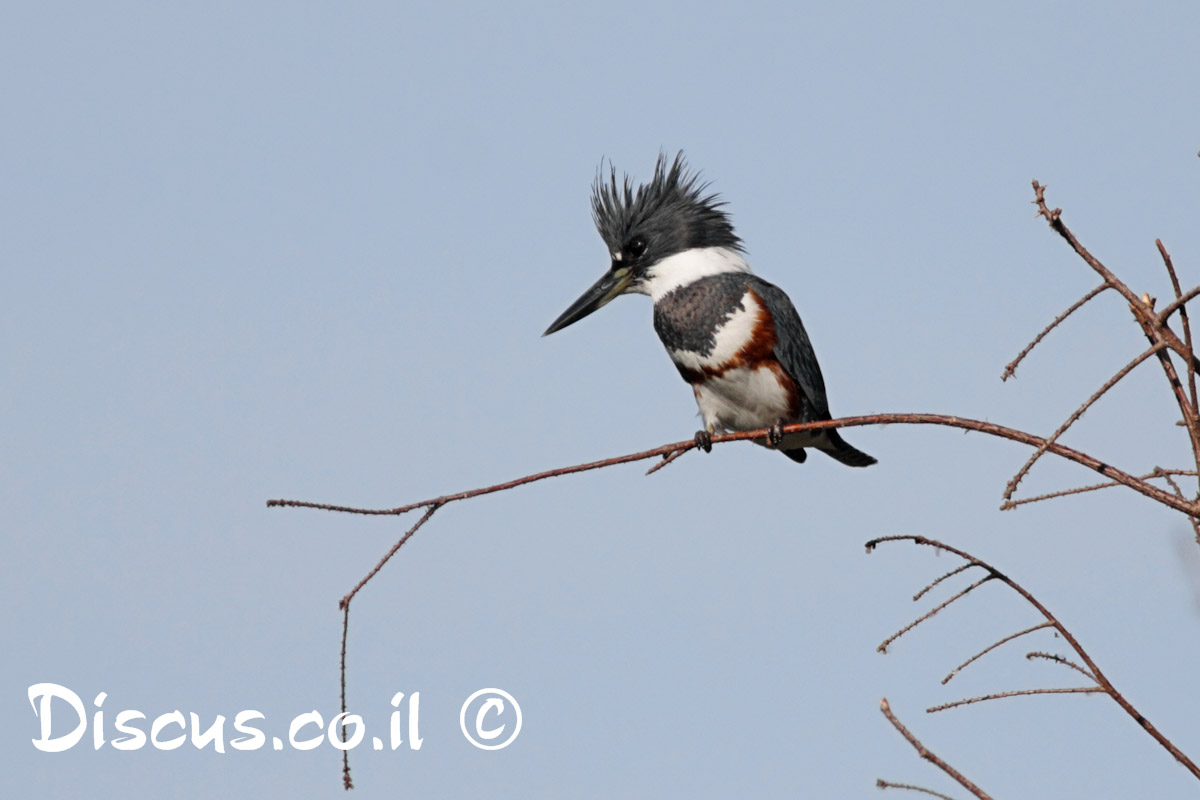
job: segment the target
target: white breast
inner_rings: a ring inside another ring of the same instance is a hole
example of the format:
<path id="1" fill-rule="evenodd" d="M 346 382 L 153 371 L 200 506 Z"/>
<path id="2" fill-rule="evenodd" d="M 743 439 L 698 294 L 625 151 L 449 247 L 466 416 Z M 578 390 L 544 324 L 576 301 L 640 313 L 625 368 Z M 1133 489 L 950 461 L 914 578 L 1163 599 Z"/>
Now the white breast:
<path id="1" fill-rule="evenodd" d="M 787 391 L 781 386 L 773 369 L 762 367 L 741 367 L 728 370 L 718 377 L 711 377 L 693 388 L 705 427 L 714 430 L 750 430 L 768 427 L 781 420 L 789 421 L 789 399 Z"/>

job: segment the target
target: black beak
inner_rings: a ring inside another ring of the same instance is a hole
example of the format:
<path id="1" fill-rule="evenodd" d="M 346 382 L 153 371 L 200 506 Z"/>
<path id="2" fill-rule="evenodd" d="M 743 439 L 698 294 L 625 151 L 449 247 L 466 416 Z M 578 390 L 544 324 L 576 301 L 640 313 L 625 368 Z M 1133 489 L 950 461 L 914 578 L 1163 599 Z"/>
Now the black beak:
<path id="1" fill-rule="evenodd" d="M 597 310 L 625 291 L 632 279 L 632 273 L 628 268 L 622 267 L 608 272 L 562 313 L 549 327 L 542 336 L 549 335 L 576 322 Z"/>

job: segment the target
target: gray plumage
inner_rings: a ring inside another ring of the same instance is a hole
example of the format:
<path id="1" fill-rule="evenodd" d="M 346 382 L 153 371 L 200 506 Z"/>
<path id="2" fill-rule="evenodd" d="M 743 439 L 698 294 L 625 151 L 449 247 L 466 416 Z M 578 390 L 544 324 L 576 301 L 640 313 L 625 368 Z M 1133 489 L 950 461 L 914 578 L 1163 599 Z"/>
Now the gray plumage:
<path id="1" fill-rule="evenodd" d="M 744 310 L 743 301 L 746 291 L 746 273 L 724 273 L 704 278 L 670 291 L 654 304 L 653 317 L 654 328 L 667 350 L 686 350 L 708 357 L 716 344 L 716 331 L 735 310 Z"/>

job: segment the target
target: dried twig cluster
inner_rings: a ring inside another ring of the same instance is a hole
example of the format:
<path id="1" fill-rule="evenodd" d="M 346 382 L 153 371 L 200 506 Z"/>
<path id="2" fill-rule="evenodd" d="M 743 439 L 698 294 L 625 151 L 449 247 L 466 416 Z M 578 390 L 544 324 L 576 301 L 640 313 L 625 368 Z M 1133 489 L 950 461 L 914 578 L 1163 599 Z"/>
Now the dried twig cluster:
<path id="1" fill-rule="evenodd" d="M 1192 450 L 1195 469 L 1166 469 L 1159 467 L 1136 479 L 1140 484 L 1155 479 L 1164 479 L 1178 497 L 1183 498 L 1183 492 L 1171 476 L 1197 476 L 1200 465 L 1200 404 L 1197 399 L 1196 375 L 1200 362 L 1194 349 L 1186 303 L 1200 294 L 1200 286 L 1183 292 L 1171 257 L 1160 240 L 1156 240 L 1157 249 L 1167 271 L 1174 295 L 1174 300 L 1160 311 L 1155 311 L 1156 299 L 1147 293 L 1139 295 L 1084 247 L 1062 221 L 1060 209 L 1049 209 L 1044 196 L 1046 187 L 1034 180 L 1033 185 L 1038 216 L 1045 218 L 1050 225 L 1101 278 L 1102 282 L 1069 307 L 1036 336 L 1016 358 L 1006 366 L 1001 380 L 1014 376 L 1016 368 L 1046 335 L 1082 306 L 1109 290 L 1119 293 L 1127 302 L 1134 319 L 1149 343 L 1149 347 L 1123 366 L 1073 412 L 1046 441 L 1046 445 L 1039 446 L 1006 486 L 1003 508 L 1113 486 L 1117 483 L 1095 484 L 1020 500 L 1012 499 L 1019 484 L 1039 458 L 1096 402 L 1142 363 L 1153 356 L 1158 360 L 1179 408 Z M 1200 492 L 1191 497 L 1192 509 L 1181 509 L 1187 516 L 1200 543 Z M 1186 371 L 1186 388 L 1180 379 L 1173 355 L 1181 360 Z M 1177 312 L 1179 316 L 1182 338 L 1171 328 L 1170 319 Z"/>
<path id="2" fill-rule="evenodd" d="M 1037 211 L 1103 281 L 1070 306 L 1037 335 L 1004 370 L 1002 381 L 1014 376 L 1016 368 L 1046 336 L 1079 308 L 1109 290 L 1117 292 L 1126 300 L 1135 321 L 1150 344 L 1148 348 L 1119 369 L 1040 444 L 1005 487 L 1003 510 L 1025 504 L 1124 485 L 1185 514 L 1200 544 L 1200 492 L 1187 498 L 1175 477 L 1200 477 L 1200 406 L 1197 401 L 1196 374 L 1200 362 L 1194 350 L 1186 303 L 1200 293 L 1200 286 L 1183 292 L 1170 255 L 1160 240 L 1155 243 L 1166 269 L 1175 299 L 1160 311 L 1155 311 L 1156 300 L 1148 294 L 1138 295 L 1081 244 L 1061 219 L 1061 209 L 1049 209 L 1045 201 L 1045 186 L 1033 181 Z M 1137 477 L 1131 476 L 1014 500 L 1018 485 L 1043 454 L 1056 451 L 1057 441 L 1088 409 L 1143 362 L 1155 356 L 1179 408 L 1193 454 L 1196 469 L 1156 467 Z M 1019 595 L 1043 617 L 1041 622 L 998 639 L 962 662 L 941 680 L 944 685 L 983 656 L 1015 640 L 1042 630 L 1051 630 L 1066 643 L 1081 664 L 1061 654 L 1035 650 L 1025 653 L 1028 660 L 1044 660 L 1069 668 L 1088 680 L 1083 686 L 1013 690 L 962 699 L 927 708 L 927 714 L 991 700 L 1027 695 L 1105 693 L 1198 780 L 1200 768 L 1139 712 L 1111 682 L 1067 628 L 1029 592 L 995 567 L 951 546 L 920 536 L 887 536 L 866 543 L 869 552 L 881 543 L 905 541 L 958 555 L 965 563 L 933 580 L 912 598 L 917 601 L 942 581 L 973 569 L 983 570 L 984 575 L 896 632 L 879 646 L 880 653 L 904 634 L 985 583 L 997 580 Z M 884 714 L 920 753 L 980 799 L 989 796 L 927 750 L 900 724 L 885 703 Z M 1165 482 L 1177 502 L 1164 502 L 1162 496 L 1146 490 L 1154 479 Z M 901 788 L 937 794 L 923 787 L 879 781 L 880 788 Z M 1170 327 L 1170 317 L 1178 312 L 1182 337 Z M 1187 383 L 1181 381 L 1174 358 L 1181 359 Z"/>

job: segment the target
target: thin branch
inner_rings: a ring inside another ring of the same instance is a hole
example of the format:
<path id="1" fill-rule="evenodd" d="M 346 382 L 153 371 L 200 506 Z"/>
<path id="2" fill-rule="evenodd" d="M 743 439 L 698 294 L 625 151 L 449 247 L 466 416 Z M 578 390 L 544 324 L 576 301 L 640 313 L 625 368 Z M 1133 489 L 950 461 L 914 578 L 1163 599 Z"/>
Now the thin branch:
<path id="1" fill-rule="evenodd" d="M 1180 405 L 1184 412 L 1184 421 L 1188 424 L 1198 470 L 1200 470 L 1200 421 L 1200 402 L 1197 398 L 1196 365 L 1190 358 L 1187 362 L 1188 394 L 1186 398 L 1181 396 Z M 1169 276 L 1176 299 L 1171 305 L 1178 304 L 1185 345 L 1189 351 L 1194 352 L 1194 346 L 1186 303 L 1177 274 L 1173 265 L 1173 260 L 1160 239 L 1156 239 L 1156 245 Z M 1165 327 L 1169 313 L 1159 315 L 1155 320 L 1156 327 L 1160 328 Z M 1200 528 L 1193 519 L 1193 526 L 1197 528 L 1196 534 L 1200 535 Z M 1200 286 L 1191 291 L 1200 292 Z"/>
<path id="2" fill-rule="evenodd" d="M 968 563 L 960 566 L 940 576 L 928 584 L 913 596 L 913 602 L 917 601 L 941 582 L 974 566 L 973 564 Z"/>
<path id="3" fill-rule="evenodd" d="M 1181 383 L 1170 354 L 1162 346 L 1166 341 L 1159 336 L 1160 330 L 1153 328 L 1139 317 L 1139 322 L 1143 323 L 1143 331 L 1153 347 L 1159 348 L 1156 354 L 1166 378 L 1179 407 L 1183 423 L 1188 433 L 1196 467 L 1200 471 L 1200 416 Z M 1195 367 L 1188 359 L 1189 373 L 1194 373 Z"/>
<path id="4" fill-rule="evenodd" d="M 1111 284 L 1103 283 L 1090 291 L 1065 311 L 1058 316 L 1035 337 L 1006 367 L 1002 377 L 1002 382 L 1014 376 L 1017 367 L 1024 359 L 1052 330 L 1089 301 L 1107 289 L 1111 288 Z"/>
<path id="5" fill-rule="evenodd" d="M 880 789 L 898 789 L 912 791 L 926 794 L 944 800 L 956 800 L 950 796 L 927 788 L 914 785 L 887 781 L 883 779 L 877 779 L 876 783 L 876 787 Z"/>
<path id="6" fill-rule="evenodd" d="M 1004 692 L 968 698 L 943 704 L 926 709 L 926 713 L 935 713 L 953 708 L 990 700 L 1029 695 L 1062 694 L 1089 693 L 1107 693 L 1104 688 L 1097 686 L 1091 687 L 1079 687 L 1048 689 L 1033 689 Z"/>
<path id="7" fill-rule="evenodd" d="M 1182 316 L 1186 316 L 1186 304 L 1200 295 L 1200 286 L 1196 286 L 1184 293 L 1176 290 L 1176 300 L 1164 307 L 1162 311 L 1158 313 L 1157 318 L 1160 323 L 1165 323 L 1172 313 L 1178 310 Z M 1165 260 L 1169 260 L 1170 256 L 1166 254 L 1160 240 L 1155 240 Z M 1172 282 L 1177 283 L 1177 279 Z"/>
<path id="8" fill-rule="evenodd" d="M 1178 497 L 1183 497 L 1183 493 L 1181 488 L 1168 472 L 1162 470 L 1158 470 L 1153 477 L 1163 477 Z M 1193 523 L 1194 525 L 1196 521 L 1194 518 Z"/>
<path id="9" fill-rule="evenodd" d="M 1027 461 L 1007 484 L 1004 495 L 1004 501 L 1010 501 L 1020 482 L 1036 462 L 1088 409 L 1134 369 L 1148 358 L 1166 347 L 1166 343 L 1160 342 L 1153 345 L 1127 364 L 1107 381 L 1103 386 L 1094 393 L 1061 424 L 1058 429 L 1039 446 Z"/>
<path id="10" fill-rule="evenodd" d="M 347 608 L 353 598 L 382 568 L 409 539 L 424 525 L 443 504 L 436 503 L 430 506 L 425 514 L 400 538 L 367 575 L 362 578 L 348 594 L 341 599 L 338 607 L 343 609 Z"/>
<path id="11" fill-rule="evenodd" d="M 1124 485 L 1115 481 L 1088 485 L 1006 502 L 1001 506 L 1001 510 L 1010 510 L 1018 506 L 1076 494 L 1084 493 Z M 1157 468 L 1152 472 L 1136 478 L 1143 481 L 1155 478 L 1164 478 L 1173 484 L 1170 475 L 1195 476 L 1200 475 L 1196 470 L 1165 470 L 1161 468 Z M 1182 492 L 1178 491 L 1178 487 L 1174 487 L 1176 496 L 1183 497 Z"/>
<path id="12" fill-rule="evenodd" d="M 391 509 L 368 509 L 295 500 L 277 499 L 267 501 L 267 507 L 285 507 L 308 508 L 346 513 L 380 515 L 399 515 L 415 509 L 439 505 L 505 490 L 548 478 L 648 459 L 678 450 L 693 450 L 696 446 L 695 441 L 680 441 L 641 452 L 538 473 L 491 486 L 430 499 Z M 803 423 L 796 423 L 783 426 L 784 433 L 792 433 L 873 425 L 903 424 L 944 426 L 979 432 L 1036 447 L 1043 445 L 1047 440 L 1029 433 L 988 422 L 954 416 L 919 413 L 885 413 Z M 1180 498 L 1078 450 L 1055 443 L 1046 446 L 1046 451 L 1091 469 L 1162 504 L 1191 516 L 1200 517 L 1200 503 Z M 767 438 L 768 428 L 753 431 L 713 434 L 713 445 L 725 442 Z"/>
<path id="13" fill-rule="evenodd" d="M 1189 471 L 1167 471 L 1157 467 L 1155 477 L 1163 477 L 1178 497 L 1183 497 L 1183 493 L 1181 488 L 1172 477 L 1170 473 L 1183 474 L 1200 474 L 1200 472 L 1192 473 Z M 1200 544 L 1200 520 L 1194 517 L 1189 518 L 1197 543 Z"/>
<path id="14" fill-rule="evenodd" d="M 358 582 L 352 590 L 338 602 L 343 614 L 340 660 L 340 685 L 341 711 L 344 715 L 348 711 L 346 694 L 347 688 L 347 677 L 346 660 L 350 604 L 355 595 L 370 581 L 395 554 L 432 516 L 440 508 L 440 504 L 430 506 L 426 512 L 393 546 L 368 574 Z M 343 749 L 343 783 L 345 791 L 353 788 L 349 759 L 349 749 Z M 345 717 L 340 732 L 345 742 Z"/>
<path id="15" fill-rule="evenodd" d="M 1122 294 L 1129 303 L 1134 304 L 1140 301 L 1130 288 L 1087 250 L 1061 220 L 1062 209 L 1050 210 L 1045 203 L 1044 194 L 1047 187 L 1034 180 L 1032 184 L 1035 194 L 1034 204 L 1038 207 L 1037 215 L 1045 218 L 1053 230 L 1058 233 L 1089 266 L 1099 274 L 1107 285 L 1112 287 Z"/>
<path id="16" fill-rule="evenodd" d="M 342 606 L 343 616 L 340 657 L 340 693 L 341 711 L 344 715 L 347 711 L 347 698 L 346 663 L 349 617 L 349 603 L 345 602 Z M 343 770 L 343 788 L 348 791 L 354 788 L 349 761 L 349 747 L 342 750 Z M 343 717 L 340 734 L 342 741 L 346 742 L 346 732 L 345 717 Z"/>
<path id="17" fill-rule="evenodd" d="M 1067 666 L 1079 672 L 1092 681 L 1096 682 L 1095 676 L 1091 674 L 1088 670 L 1064 657 L 1060 655 L 1039 651 L 1035 651 L 1026 654 L 1027 660 L 1032 660 L 1038 658 L 1047 660 Z"/>
<path id="18" fill-rule="evenodd" d="M 686 453 L 687 449 L 681 449 L 663 457 L 663 460 L 649 469 L 645 474 L 648 476 L 654 473 L 668 465 Z"/>
<path id="19" fill-rule="evenodd" d="M 885 697 L 881 702 L 881 711 L 893 726 L 908 742 L 917 752 L 921 758 L 928 761 L 936 766 L 975 796 L 981 800 L 991 800 L 990 796 L 980 788 L 947 763 L 925 747 L 900 721 L 891 710 L 888 702 Z"/>
<path id="20" fill-rule="evenodd" d="M 1052 622 L 1047 621 L 1005 637 L 993 643 L 969 658 L 954 669 L 940 682 L 945 685 L 964 669 L 972 663 L 993 650 L 1008 642 L 1038 630 L 1054 626 Z"/>
<path id="21" fill-rule="evenodd" d="M 932 617 L 956 601 L 997 576 L 989 574 L 983 578 L 971 584 L 942 603 L 936 606 L 927 612 L 884 640 L 877 648 L 878 652 L 886 654 L 887 648 L 899 638 L 913 629 L 918 625 Z"/>
<path id="22" fill-rule="evenodd" d="M 296 507 L 365 515 L 400 515 L 416 509 L 468 499 L 479 496 L 512 489 L 516 487 L 550 478 L 644 460 L 658 456 L 668 456 L 675 451 L 686 451 L 696 447 L 694 440 L 664 445 L 639 452 L 566 467 L 548 470 L 490 486 L 429 499 L 390 509 L 373 509 L 290 500 L 268 500 L 267 507 Z M 738 434 L 724 434 L 711 437 L 714 443 L 727 440 L 755 437 Z M 767 436 L 764 429 L 759 438 Z"/>

